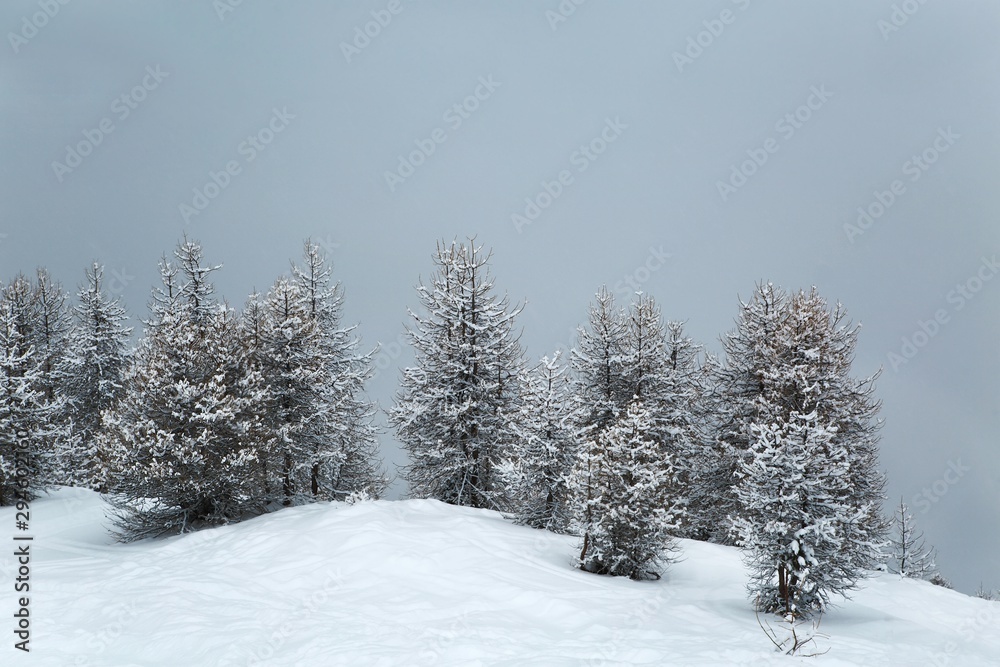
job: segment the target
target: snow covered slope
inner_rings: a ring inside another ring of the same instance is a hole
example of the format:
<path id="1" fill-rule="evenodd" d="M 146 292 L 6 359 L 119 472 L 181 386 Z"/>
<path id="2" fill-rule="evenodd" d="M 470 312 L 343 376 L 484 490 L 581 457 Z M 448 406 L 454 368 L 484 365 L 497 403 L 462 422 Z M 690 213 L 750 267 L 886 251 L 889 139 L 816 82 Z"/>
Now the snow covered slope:
<path id="1" fill-rule="evenodd" d="M 824 619 L 819 647 L 830 652 L 813 660 L 777 656 L 759 628 L 744 593 L 744 572 L 736 549 L 683 540 L 682 558 L 661 582 L 635 582 L 586 574 L 572 568 L 576 540 L 512 525 L 495 513 L 418 500 L 340 505 L 321 504 L 285 510 L 241 524 L 162 540 L 129 545 L 114 544 L 105 531 L 104 505 L 97 494 L 67 488 L 32 504 L 31 655 L 16 651 L 8 628 L 0 665 L 90 666 L 399 665 L 816 665 L 952 665 L 959 667 L 1000 664 L 1000 603 L 982 601 L 924 583 L 880 575 Z M 9 619 L 15 607 L 13 549 L 6 549 L 0 564 L 2 614 Z M 14 528 L 13 508 L 0 509 L 0 525 Z"/>

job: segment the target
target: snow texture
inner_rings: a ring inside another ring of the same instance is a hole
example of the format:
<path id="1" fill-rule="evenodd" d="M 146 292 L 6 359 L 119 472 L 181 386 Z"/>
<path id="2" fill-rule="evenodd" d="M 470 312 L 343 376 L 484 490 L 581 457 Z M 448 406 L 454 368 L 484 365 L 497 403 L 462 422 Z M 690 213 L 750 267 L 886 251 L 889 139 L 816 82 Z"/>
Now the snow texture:
<path id="1" fill-rule="evenodd" d="M 823 618 L 819 648 L 831 651 L 814 662 L 777 655 L 758 626 L 745 594 L 746 574 L 737 549 L 681 539 L 680 558 L 659 582 L 596 576 L 574 568 L 577 540 L 512 524 L 493 511 L 451 506 L 432 500 L 320 503 L 285 509 L 235 525 L 130 545 L 114 544 L 105 527 L 105 506 L 97 493 L 67 487 L 37 501 L 32 506 L 35 551 L 31 580 L 32 641 L 24 663 L 39 667 L 294 666 L 439 666 L 721 665 L 753 667 L 796 664 L 986 667 L 1000 657 L 1000 604 L 966 596 L 925 582 L 878 574 Z M 0 577 L 12 582 L 14 559 L 7 549 L 0 559 Z M 0 525 L 14 525 L 14 508 L 0 508 Z M 13 609 L 12 591 L 5 585 L 4 608 Z M 9 645 L 0 649 L 3 664 L 12 664 Z"/>

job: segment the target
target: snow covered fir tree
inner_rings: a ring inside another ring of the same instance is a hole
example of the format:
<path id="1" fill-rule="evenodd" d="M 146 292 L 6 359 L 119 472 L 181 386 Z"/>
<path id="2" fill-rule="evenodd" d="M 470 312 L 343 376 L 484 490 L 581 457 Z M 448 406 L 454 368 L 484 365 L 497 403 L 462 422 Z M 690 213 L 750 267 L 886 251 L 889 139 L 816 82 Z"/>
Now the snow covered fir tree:
<path id="1" fill-rule="evenodd" d="M 388 420 L 412 460 L 401 472 L 409 483 L 411 496 L 432 498 L 452 504 L 503 510 L 509 499 L 500 472 L 518 434 L 512 423 L 520 411 L 522 396 L 520 379 L 525 364 L 514 322 L 522 307 L 511 307 L 507 296 L 497 296 L 489 269 L 490 256 L 472 240 L 467 243 L 438 243 L 434 259 L 436 269 L 427 284 L 419 283 L 417 290 L 423 309 L 419 312 L 409 311 L 414 325 L 406 332 L 416 354 L 416 366 L 404 369 L 400 389 Z"/>
<path id="2" fill-rule="evenodd" d="M 503 462 L 502 473 L 508 493 L 511 514 L 518 523 L 561 533 L 571 530 L 572 514 L 568 484 L 568 473 L 573 465 L 576 449 L 574 434 L 575 403 L 566 367 L 560 363 L 559 352 L 550 357 L 544 357 L 537 366 L 524 373 L 521 378 L 523 397 L 520 413 L 511 422 L 516 434 L 507 459 Z"/>
<path id="3" fill-rule="evenodd" d="M 6 299 L 0 299 L 0 482 L 0 506 L 12 505 L 19 499 L 30 499 L 45 487 L 41 482 L 52 457 L 47 445 L 53 433 L 49 426 L 53 413 L 52 405 L 46 401 L 43 390 L 39 388 L 42 374 L 31 346 L 27 344 L 15 304 Z"/>
<path id="4" fill-rule="evenodd" d="M 364 398 L 364 384 L 373 372 L 372 353 L 359 352 L 360 340 L 353 336 L 355 327 L 341 327 L 343 292 L 339 284 L 334 284 L 318 245 L 306 242 L 301 265 L 292 265 L 292 276 L 278 278 L 262 302 L 252 295 L 243 315 L 244 346 L 251 364 L 259 370 L 265 393 L 260 402 L 264 433 L 274 436 L 261 444 L 257 462 L 266 502 L 289 505 L 318 500 L 340 500 L 357 493 L 379 497 L 387 482 L 378 464 L 374 404 Z"/>
<path id="5" fill-rule="evenodd" d="M 132 328 L 125 325 L 129 317 L 117 298 L 111 299 L 104 290 L 103 267 L 95 263 L 86 273 L 86 283 L 78 291 L 78 302 L 72 309 L 73 325 L 68 335 L 66 352 L 60 362 L 63 390 L 68 403 L 68 414 L 72 432 L 72 449 L 66 460 L 71 473 L 68 477 L 73 483 L 107 492 L 107 476 L 110 462 L 105 459 L 105 451 L 98 447 L 97 437 L 101 426 L 101 414 L 117 405 L 124 388 L 124 373 L 128 358 Z"/>
<path id="6" fill-rule="evenodd" d="M 125 374 L 125 391 L 116 408 L 104 414 L 103 445 L 109 462 L 116 525 L 123 539 L 128 540 L 234 521 L 252 508 L 255 499 L 249 473 L 259 453 L 244 437 L 243 427 L 248 418 L 257 414 L 256 396 L 247 397 L 238 392 L 239 351 L 235 335 L 236 318 L 231 308 L 216 301 L 210 275 L 221 267 L 205 265 L 199 244 L 185 239 L 174 252 L 176 263 L 165 258 L 160 263 L 161 285 L 154 294 L 144 335 Z"/>
<path id="7" fill-rule="evenodd" d="M 733 519 L 740 514 L 740 504 L 734 485 L 740 461 L 750 449 L 754 437 L 752 426 L 759 413 L 759 405 L 764 387 L 763 378 L 775 361 L 767 346 L 775 334 L 786 296 L 780 290 L 768 283 L 757 286 L 749 302 L 741 303 L 735 329 L 722 336 L 721 342 L 725 356 L 724 363 L 712 363 L 711 396 L 715 434 L 708 442 L 710 449 L 703 458 L 701 475 L 704 495 L 708 502 L 694 504 L 692 523 L 700 527 L 710 540 L 722 544 L 734 544 L 737 537 L 733 528 Z"/>
<path id="8" fill-rule="evenodd" d="M 3 387 L 0 408 L 0 505 L 11 504 L 17 497 L 30 498 L 52 484 L 62 482 L 67 473 L 66 458 L 70 445 L 66 399 L 62 391 L 59 363 L 64 350 L 67 325 L 64 293 L 45 270 L 39 269 L 35 283 L 21 273 L 0 290 L 0 383 Z"/>
<path id="9" fill-rule="evenodd" d="M 770 285 L 760 285 L 751 300 L 743 304 L 737 332 L 728 338 L 733 365 L 729 377 L 740 380 L 727 386 L 736 417 L 732 424 L 746 444 L 731 446 L 736 453 L 734 490 L 739 509 L 734 522 L 751 574 L 749 593 L 761 609 L 795 617 L 808 616 L 827 608 L 832 596 L 846 594 L 882 562 L 887 524 L 881 514 L 884 478 L 877 468 L 878 401 L 873 398 L 875 375 L 856 380 L 849 373 L 859 329 L 846 322 L 846 313 L 839 304 L 831 310 L 815 289 L 787 296 Z"/>
<path id="10" fill-rule="evenodd" d="M 676 498 L 671 496 L 676 486 L 676 475 L 671 456 L 655 438 L 654 420 L 637 396 L 626 408 L 625 413 L 605 428 L 593 431 L 581 447 L 570 480 L 570 489 L 574 496 L 582 540 L 579 560 L 581 569 L 594 573 L 628 577 L 632 579 L 658 579 L 674 547 L 671 533 L 677 522 Z"/>
<path id="11" fill-rule="evenodd" d="M 901 499 L 893 518 L 892 535 L 889 546 L 890 547 L 888 567 L 890 571 L 905 577 L 930 580 L 937 573 L 933 547 L 928 547 L 925 543 L 922 532 L 917 530 L 915 521 L 906 504 Z"/>
<path id="12" fill-rule="evenodd" d="M 689 379 L 682 377 L 689 361 L 679 348 L 691 348 L 677 323 L 670 324 L 672 341 L 668 351 L 667 336 L 658 306 L 649 295 L 638 294 L 627 312 L 615 307 L 611 292 L 602 287 L 591 308 L 589 326 L 579 330 L 578 346 L 572 350 L 579 455 L 569 475 L 572 503 L 582 541 L 580 564 L 587 571 L 641 578 L 656 577 L 673 543 L 668 534 L 676 531 L 684 514 L 685 499 L 679 471 L 692 456 Z"/>

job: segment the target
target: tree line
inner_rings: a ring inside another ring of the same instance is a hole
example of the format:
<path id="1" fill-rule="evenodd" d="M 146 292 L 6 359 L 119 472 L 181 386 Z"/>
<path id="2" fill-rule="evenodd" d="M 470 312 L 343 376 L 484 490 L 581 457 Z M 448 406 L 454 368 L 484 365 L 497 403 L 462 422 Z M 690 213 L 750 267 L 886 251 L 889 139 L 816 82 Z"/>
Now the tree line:
<path id="1" fill-rule="evenodd" d="M 683 322 L 665 320 L 654 297 L 638 292 L 626 305 L 617 305 L 606 287 L 598 291 L 568 359 L 556 354 L 532 363 L 526 359 L 514 321 L 523 308 L 497 292 L 489 267 L 491 255 L 473 242 L 438 243 L 433 276 L 416 288 L 421 305 L 407 332 L 417 360 L 405 371 L 388 421 L 411 458 L 401 472 L 414 496 L 500 511 L 522 524 L 580 536 L 579 565 L 584 571 L 642 579 L 658 578 L 675 557 L 677 537 L 741 546 L 750 572 L 749 593 L 759 609 L 799 618 L 823 611 L 833 596 L 845 594 L 892 555 L 896 571 L 908 576 L 928 576 L 934 566 L 921 543 L 915 544 L 911 519 L 904 509 L 902 535 L 890 541 L 891 521 L 881 514 L 886 478 L 878 467 L 879 402 L 874 391 L 879 372 L 858 378 L 850 374 L 859 331 L 839 303 L 832 306 L 814 289 L 789 293 L 769 283 L 758 284 L 748 300 L 741 301 L 735 329 L 723 335 L 724 362 L 685 335 Z"/>
<path id="2" fill-rule="evenodd" d="M 343 295 L 317 245 L 306 242 L 303 257 L 264 294 L 251 294 L 240 313 L 216 297 L 211 275 L 221 267 L 205 263 L 199 243 L 185 239 L 159 265 L 161 284 L 154 289 L 142 335 L 133 350 L 125 309 L 104 291 L 102 267 L 89 268 L 75 307 L 67 308 L 68 297 L 43 269 L 34 280 L 19 274 L 3 288 L 0 306 L 0 377 L 4 393 L 0 415 L 0 503 L 11 503 L 19 471 L 30 480 L 29 495 L 58 484 L 89 487 L 109 495 L 118 537 L 128 540 L 232 522 L 279 507 L 321 500 L 342 500 L 356 494 L 378 496 L 388 483 L 377 454 L 376 406 L 364 396 L 364 382 L 373 373 L 372 353 L 363 351 L 352 327 L 341 324 Z M 13 454 L 19 449 L 29 454 L 18 472 Z"/>
<path id="3" fill-rule="evenodd" d="M 752 576 L 748 589 L 759 609 L 795 616 L 813 615 L 885 562 L 889 521 L 882 514 L 885 478 L 878 468 L 879 403 L 873 392 L 878 373 L 857 378 L 850 374 L 858 332 L 839 303 L 831 307 L 814 289 L 790 293 L 762 282 L 740 306 L 735 329 L 722 337 L 725 361 L 707 353 L 684 332 L 683 322 L 665 320 L 654 298 L 642 293 L 620 306 L 605 287 L 598 291 L 568 359 L 557 353 L 530 364 L 520 343 L 516 320 L 522 308 L 497 292 L 483 247 L 455 241 L 438 243 L 431 277 L 417 286 L 420 306 L 405 333 L 415 351 L 415 365 L 404 369 L 388 422 L 411 459 L 400 471 L 412 496 L 498 511 L 527 526 L 580 536 L 579 566 L 590 573 L 657 579 L 675 557 L 677 537 L 741 546 Z M 373 354 L 341 320 L 344 295 L 318 246 L 306 241 L 302 258 L 264 294 L 251 294 L 239 312 L 215 295 L 212 276 L 221 267 L 206 263 L 199 243 L 185 239 L 162 261 L 141 336 L 133 347 L 124 307 L 104 291 L 102 267 L 91 266 L 74 304 L 43 268 L 33 279 L 18 274 L 0 292 L 0 505 L 14 502 L 18 476 L 30 479 L 29 496 L 57 484 L 89 487 L 107 495 L 117 535 L 126 541 L 233 522 L 286 506 L 381 495 L 389 482 L 378 458 L 376 407 L 365 395 L 364 384 L 374 374 Z M 921 544 L 913 545 L 912 520 L 903 508 L 901 573 L 925 577 L 934 566 Z"/>

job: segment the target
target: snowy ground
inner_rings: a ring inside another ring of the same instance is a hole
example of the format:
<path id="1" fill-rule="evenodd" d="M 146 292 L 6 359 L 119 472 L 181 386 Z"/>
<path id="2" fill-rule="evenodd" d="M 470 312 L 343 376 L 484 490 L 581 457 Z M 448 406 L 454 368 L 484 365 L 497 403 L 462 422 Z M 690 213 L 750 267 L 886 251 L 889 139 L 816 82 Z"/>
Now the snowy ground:
<path id="1" fill-rule="evenodd" d="M 952 665 L 959 667 L 1000 664 L 1000 606 L 923 583 L 880 575 L 824 619 L 818 648 L 831 650 L 820 658 L 789 658 L 773 653 L 745 598 L 743 570 L 737 550 L 690 541 L 682 541 L 682 558 L 661 582 L 639 582 L 594 576 L 572 569 L 576 540 L 511 525 L 495 513 L 447 506 L 433 501 L 374 502 L 351 506 L 322 504 L 285 510 L 243 524 L 127 546 L 113 543 L 104 529 L 104 505 L 97 494 L 67 488 L 32 504 L 31 654 L 14 651 L 12 633 L 0 651 L 0 665 L 66 666 L 326 665 L 748 665 Z M 0 564 L 5 618 L 15 610 L 13 550 L 7 548 Z M 0 526 L 15 526 L 12 507 L 0 510 Z"/>

